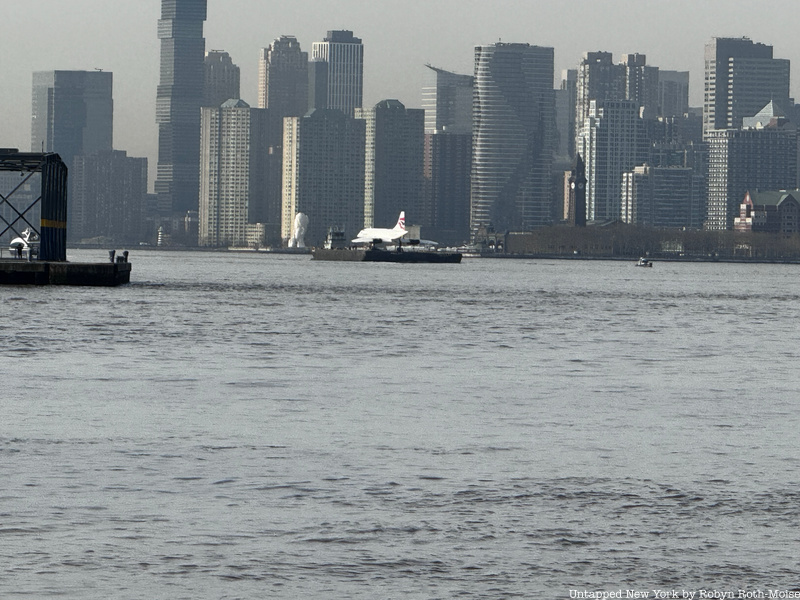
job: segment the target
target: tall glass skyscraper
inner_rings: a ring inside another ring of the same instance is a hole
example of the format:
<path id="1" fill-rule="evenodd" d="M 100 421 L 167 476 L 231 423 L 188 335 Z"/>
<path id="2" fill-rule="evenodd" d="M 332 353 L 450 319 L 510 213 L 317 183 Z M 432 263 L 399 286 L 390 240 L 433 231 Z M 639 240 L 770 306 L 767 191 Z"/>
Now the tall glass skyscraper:
<path id="1" fill-rule="evenodd" d="M 99 71 L 48 71 L 33 73 L 32 101 L 31 152 L 57 152 L 69 169 L 74 157 L 112 150 L 113 124 L 112 73 Z"/>
<path id="2" fill-rule="evenodd" d="M 552 223 L 554 214 L 551 190 L 551 172 L 555 142 L 554 50 L 549 48 L 513 43 L 498 43 L 475 47 L 475 86 L 473 110 L 473 151 L 471 185 L 471 229 L 473 238 L 480 227 L 492 227 L 497 231 L 525 231 Z"/>
<path id="3" fill-rule="evenodd" d="M 159 141 L 157 175 L 155 190 L 158 196 L 159 209 L 162 214 L 182 213 L 198 210 L 199 192 L 200 109 L 204 92 L 204 66 L 205 40 L 203 36 L 203 25 L 207 12 L 207 0 L 162 0 L 162 13 L 158 25 L 158 36 L 161 40 L 161 67 L 156 106 L 156 120 L 159 127 Z"/>

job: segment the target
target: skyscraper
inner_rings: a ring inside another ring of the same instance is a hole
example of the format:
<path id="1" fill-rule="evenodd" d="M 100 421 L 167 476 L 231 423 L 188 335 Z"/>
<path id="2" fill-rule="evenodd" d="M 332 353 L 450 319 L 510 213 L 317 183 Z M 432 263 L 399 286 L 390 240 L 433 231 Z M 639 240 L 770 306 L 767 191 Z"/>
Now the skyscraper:
<path id="1" fill-rule="evenodd" d="M 705 96 L 703 116 L 703 134 L 708 136 L 712 129 L 738 129 L 742 127 L 742 119 L 753 115 L 772 100 L 786 110 L 790 109 L 789 92 L 790 64 L 788 60 L 773 58 L 773 47 L 744 38 L 714 38 L 705 48 Z"/>
<path id="2" fill-rule="evenodd" d="M 281 239 L 280 231 L 281 217 L 283 158 L 283 126 L 285 117 L 302 117 L 308 110 L 308 87 L 309 83 L 308 70 L 308 53 L 302 51 L 297 39 L 292 36 L 281 36 L 268 47 L 261 50 L 259 61 L 259 106 L 267 110 L 269 123 L 266 184 L 267 196 L 266 212 L 263 217 L 269 242 L 273 245 L 279 244 Z"/>
<path id="3" fill-rule="evenodd" d="M 203 36 L 203 23 L 206 18 L 206 0 L 162 0 L 162 11 L 158 26 L 158 36 L 161 40 L 161 68 L 156 104 L 156 120 L 159 127 L 159 140 L 157 174 L 155 190 L 159 198 L 159 207 L 162 214 L 181 213 L 197 210 L 199 191 L 200 107 L 203 99 L 204 85 L 204 62 L 205 40 Z"/>
<path id="4" fill-rule="evenodd" d="M 554 220 L 554 209 L 551 191 L 551 170 L 555 146 L 554 49 L 515 43 L 497 43 L 475 47 L 475 88 L 473 110 L 473 149 L 471 185 L 471 229 L 473 238 L 480 227 L 492 227 L 497 231 L 528 230 L 549 224 Z"/>
<path id="5" fill-rule="evenodd" d="M 238 99 L 240 95 L 240 68 L 233 63 L 231 57 L 227 52 L 219 50 L 212 50 L 206 53 L 204 61 L 204 90 L 202 106 L 207 107 L 217 107 L 229 99 Z"/>
<path id="6" fill-rule="evenodd" d="M 32 107 L 31 152 L 57 152 L 67 166 L 71 168 L 74 157 L 112 150 L 113 124 L 112 73 L 99 71 L 50 71 L 33 73 Z"/>
<path id="7" fill-rule="evenodd" d="M 354 37 L 352 31 L 328 31 L 325 39 L 321 42 L 314 42 L 312 46 L 312 61 L 316 63 L 325 63 L 324 68 L 318 69 L 316 65 L 310 67 L 310 75 L 314 75 L 314 87 L 309 89 L 310 100 L 314 102 L 309 108 L 325 108 L 342 110 L 347 116 L 354 116 L 356 108 L 362 107 L 363 91 L 363 47 L 361 39 Z M 325 105 L 321 105 L 323 98 Z"/>
<path id="8" fill-rule="evenodd" d="M 433 220 L 431 236 L 442 243 L 455 245 L 463 243 L 469 238 L 470 194 L 470 171 L 472 156 L 472 102 L 474 83 L 474 76 L 454 73 L 428 65 L 427 80 L 423 88 L 422 103 L 425 114 L 425 149 L 424 174 L 426 186 L 425 197 Z"/>
<path id="9" fill-rule="evenodd" d="M 366 120 L 364 219 L 364 227 L 389 227 L 396 219 L 400 211 L 405 211 L 408 222 L 430 228 L 433 216 L 428 213 L 423 198 L 423 185 L 424 111 L 420 109 L 408 109 L 397 100 L 384 100 L 371 109 L 356 109 L 356 117 Z"/>
<path id="10" fill-rule="evenodd" d="M 302 51 L 300 45 L 294 36 L 281 36 L 268 47 L 261 50 L 259 61 L 259 108 L 268 108 L 279 119 L 289 116 L 302 116 L 308 111 L 308 53 Z"/>
<path id="11" fill-rule="evenodd" d="M 241 99 L 229 99 L 216 108 L 208 107 L 202 109 L 199 217 L 199 246 L 248 246 L 248 225 L 260 222 L 266 193 L 264 184 L 267 138 L 266 110 L 253 109 Z"/>

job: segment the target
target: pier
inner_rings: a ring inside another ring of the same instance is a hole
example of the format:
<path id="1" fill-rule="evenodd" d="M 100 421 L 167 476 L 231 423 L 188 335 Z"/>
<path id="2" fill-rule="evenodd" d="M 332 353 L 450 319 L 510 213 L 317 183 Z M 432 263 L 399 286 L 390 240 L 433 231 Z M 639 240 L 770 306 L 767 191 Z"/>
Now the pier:
<path id="1" fill-rule="evenodd" d="M 22 176 L 19 183 L 13 190 L 0 196 L 0 239 L 8 233 L 18 236 L 11 242 L 16 250 L 16 258 L 3 258 L 0 251 L 0 284 L 27 285 L 116 286 L 130 282 L 131 265 L 128 261 L 127 251 L 115 257 L 115 251 L 109 251 L 109 261 L 96 263 L 73 263 L 66 260 L 67 224 L 67 167 L 57 153 L 22 153 L 15 149 L 0 148 L 0 171 L 18 172 Z M 20 205 L 17 192 L 37 173 L 41 173 L 41 193 L 32 201 L 25 199 Z M 34 217 L 36 207 L 40 213 L 38 221 Z"/>

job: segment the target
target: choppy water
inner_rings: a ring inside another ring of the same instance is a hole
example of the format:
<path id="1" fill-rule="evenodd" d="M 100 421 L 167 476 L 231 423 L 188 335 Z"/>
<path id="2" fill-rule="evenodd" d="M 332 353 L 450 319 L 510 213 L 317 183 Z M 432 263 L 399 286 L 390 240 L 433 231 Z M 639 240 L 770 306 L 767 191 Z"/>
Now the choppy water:
<path id="1" fill-rule="evenodd" d="M 657 263 L 652 270 L 615 262 L 467 260 L 460 265 L 399 265 L 315 263 L 309 257 L 143 252 L 133 254 L 133 284 L 115 289 L 0 287 L 0 381 L 0 598 L 569 598 L 571 590 L 788 590 L 800 584 L 800 474 L 797 324 L 800 320 L 800 268 L 796 266 Z"/>

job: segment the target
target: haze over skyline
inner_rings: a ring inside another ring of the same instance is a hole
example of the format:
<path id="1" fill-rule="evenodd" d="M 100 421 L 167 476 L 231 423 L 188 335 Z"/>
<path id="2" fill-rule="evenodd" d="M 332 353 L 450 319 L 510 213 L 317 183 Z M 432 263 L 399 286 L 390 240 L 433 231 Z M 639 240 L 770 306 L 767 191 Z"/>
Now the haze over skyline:
<path id="1" fill-rule="evenodd" d="M 794 14 L 788 0 L 775 0 L 770 6 L 769 17 L 752 19 L 752 4 L 739 0 L 708 0 L 702 3 L 674 0 L 665 3 L 609 1 L 599 4 L 583 0 L 569 0 L 557 3 L 507 1 L 443 0 L 426 3 L 421 0 L 387 1 L 372 6 L 350 0 L 309 3 L 285 3 L 262 0 L 208 0 L 208 19 L 205 26 L 206 49 L 226 50 L 241 69 L 241 96 L 253 106 L 257 106 L 258 52 L 281 35 L 295 35 L 306 52 L 331 29 L 349 29 L 365 44 L 364 104 L 370 106 L 383 99 L 396 98 L 409 107 L 419 107 L 426 63 L 461 73 L 473 73 L 474 46 L 502 41 L 554 47 L 556 80 L 564 69 L 576 67 L 584 51 L 612 51 L 617 62 L 623 53 L 645 53 L 649 64 L 668 70 L 691 71 L 690 103 L 696 107 L 703 101 L 703 46 L 713 37 L 746 37 L 775 47 L 775 58 L 786 58 L 800 65 L 800 45 L 794 39 L 794 20 L 775 17 Z M 31 79 L 33 71 L 102 69 L 114 73 L 114 147 L 135 156 L 148 156 L 151 182 L 155 173 L 157 138 L 155 108 L 160 46 L 156 30 L 161 8 L 161 0 L 70 0 L 31 0 L 8 9 L 0 27 L 3 55 L 0 97 L 2 132 L 1 146 L 30 150 Z M 797 98 L 797 82 L 793 80 L 792 95 Z"/>

